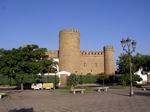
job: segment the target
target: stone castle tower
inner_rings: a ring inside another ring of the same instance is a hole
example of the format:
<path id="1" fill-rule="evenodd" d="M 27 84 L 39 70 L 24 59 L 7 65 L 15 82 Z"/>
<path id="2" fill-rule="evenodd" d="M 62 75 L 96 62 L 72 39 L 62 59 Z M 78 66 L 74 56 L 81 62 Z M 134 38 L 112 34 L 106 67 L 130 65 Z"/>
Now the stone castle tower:
<path id="1" fill-rule="evenodd" d="M 107 74 L 114 74 L 115 73 L 115 69 L 114 64 L 115 63 L 114 56 L 114 50 L 113 46 L 105 46 L 104 49 L 104 73 Z"/>
<path id="2" fill-rule="evenodd" d="M 80 51 L 80 34 L 79 30 L 71 29 L 66 29 L 59 32 L 59 50 L 57 51 L 49 51 L 48 54 L 50 58 L 58 58 L 59 60 L 59 71 L 66 71 L 72 73 L 74 73 L 80 75 L 84 75 L 88 73 L 95 74 L 104 73 L 108 75 L 114 74 L 115 72 L 115 63 L 114 54 L 114 50 L 113 46 L 105 46 L 103 49 L 103 51 Z"/>
<path id="3" fill-rule="evenodd" d="M 71 30 L 64 30 L 60 31 L 59 36 L 59 65 L 60 71 L 68 71 L 72 73 L 76 73 L 76 71 L 78 71 L 80 67 L 79 68 L 80 58 L 80 32 L 77 30 L 73 30 L 73 29 Z"/>

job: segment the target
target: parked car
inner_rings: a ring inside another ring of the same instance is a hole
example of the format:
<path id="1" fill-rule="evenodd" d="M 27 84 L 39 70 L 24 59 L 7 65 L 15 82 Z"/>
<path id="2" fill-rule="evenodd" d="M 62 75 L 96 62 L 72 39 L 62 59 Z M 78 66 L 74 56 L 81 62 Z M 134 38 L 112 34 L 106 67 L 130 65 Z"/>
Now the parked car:
<path id="1" fill-rule="evenodd" d="M 43 89 L 43 84 L 41 83 L 33 83 L 31 86 L 32 89 L 36 90 Z"/>

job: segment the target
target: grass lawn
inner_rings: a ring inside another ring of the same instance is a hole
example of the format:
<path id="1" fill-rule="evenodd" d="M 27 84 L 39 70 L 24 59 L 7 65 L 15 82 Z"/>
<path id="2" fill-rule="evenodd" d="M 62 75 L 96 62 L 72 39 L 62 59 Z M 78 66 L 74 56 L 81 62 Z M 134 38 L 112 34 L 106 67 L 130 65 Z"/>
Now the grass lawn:
<path id="1" fill-rule="evenodd" d="M 66 88 L 61 88 L 55 89 L 55 92 L 62 93 L 70 93 L 70 87 L 64 87 Z M 89 93 L 97 91 L 95 89 L 95 87 L 82 87 L 82 89 L 86 89 L 85 93 Z M 117 86 L 111 86 L 110 89 L 127 89 L 127 86 L 115 85 Z"/>
<path id="2" fill-rule="evenodd" d="M 115 86 L 111 86 L 110 89 L 127 89 L 128 87 L 128 86 L 116 85 Z"/>
<path id="3" fill-rule="evenodd" d="M 63 87 L 65 88 L 61 88 L 55 89 L 55 92 L 62 93 L 70 93 L 70 87 Z M 111 89 L 124 89 L 122 90 L 128 89 L 128 86 L 116 85 L 112 86 L 107 86 Z M 84 86 L 86 87 L 77 87 L 80 88 L 86 89 L 85 93 L 88 93 L 95 92 L 95 87 L 88 87 Z"/>
<path id="4" fill-rule="evenodd" d="M 54 90 L 55 92 L 64 93 L 70 93 L 70 87 L 66 87 L 64 88 L 59 88 Z M 94 92 L 94 88 L 90 87 L 85 87 L 82 89 L 86 89 L 85 93 Z"/>
<path id="5" fill-rule="evenodd" d="M 69 93 L 70 89 L 64 88 L 57 88 L 59 89 L 55 89 L 54 91 L 60 93 Z"/>

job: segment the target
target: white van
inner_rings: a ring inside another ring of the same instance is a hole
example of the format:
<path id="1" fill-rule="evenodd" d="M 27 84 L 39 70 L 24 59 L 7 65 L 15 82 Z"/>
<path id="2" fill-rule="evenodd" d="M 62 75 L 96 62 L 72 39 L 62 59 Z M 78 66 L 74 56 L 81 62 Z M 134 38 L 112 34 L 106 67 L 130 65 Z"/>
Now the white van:
<path id="1" fill-rule="evenodd" d="M 43 89 L 42 85 L 43 87 L 42 83 L 33 83 L 31 86 L 32 89 L 36 90 Z"/>

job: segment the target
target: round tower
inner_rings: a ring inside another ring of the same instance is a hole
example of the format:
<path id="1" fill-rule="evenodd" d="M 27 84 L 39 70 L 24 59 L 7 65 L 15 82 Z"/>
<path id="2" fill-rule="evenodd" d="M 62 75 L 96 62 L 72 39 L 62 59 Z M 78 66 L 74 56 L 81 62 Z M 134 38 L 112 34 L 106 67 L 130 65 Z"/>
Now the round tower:
<path id="1" fill-rule="evenodd" d="M 60 71 L 66 71 L 71 73 L 75 73 L 78 74 L 79 72 L 80 52 L 80 32 L 78 30 L 72 29 L 66 29 L 59 32 L 59 63 Z"/>
<path id="2" fill-rule="evenodd" d="M 115 65 L 114 52 L 114 47 L 112 46 L 105 46 L 104 49 L 104 73 L 108 75 L 111 75 L 115 73 Z"/>

